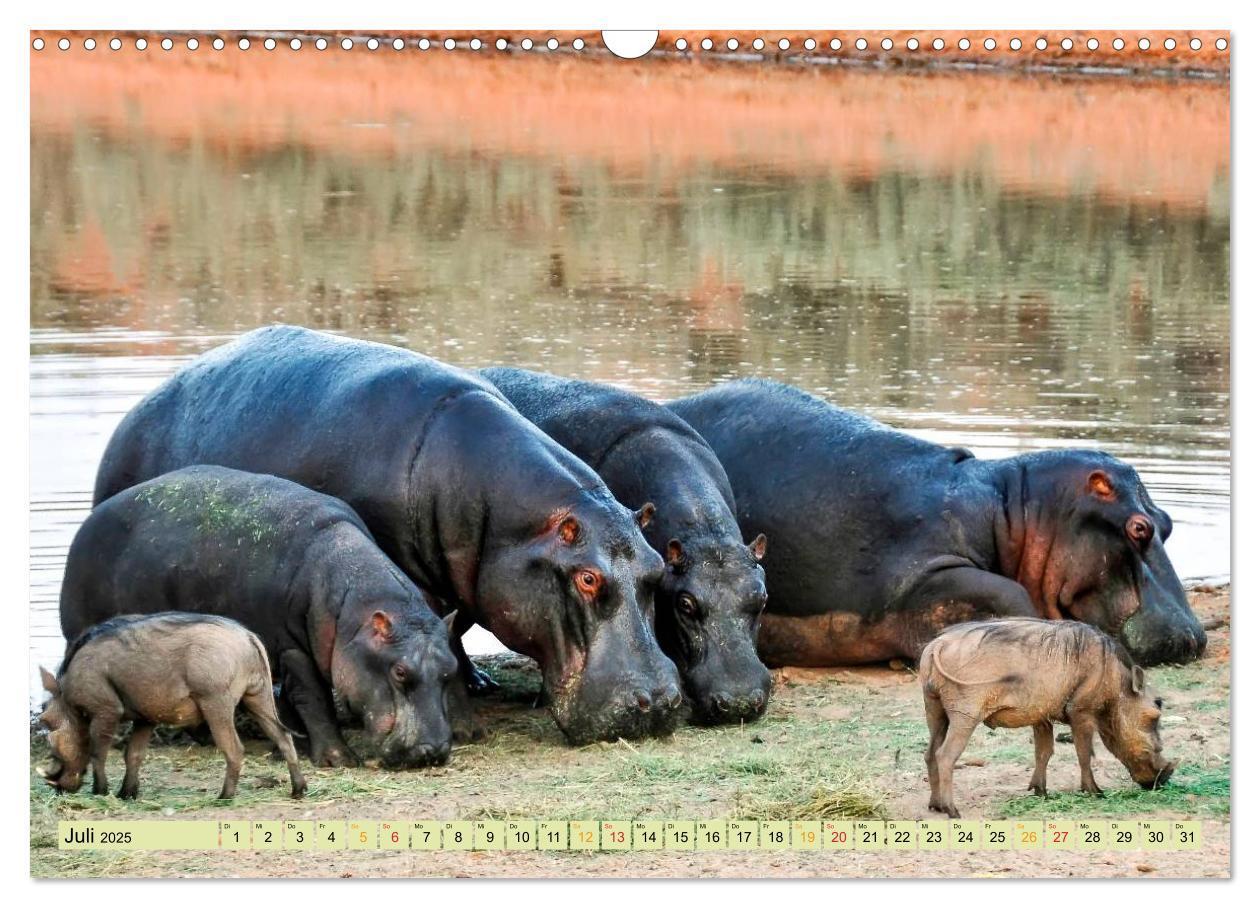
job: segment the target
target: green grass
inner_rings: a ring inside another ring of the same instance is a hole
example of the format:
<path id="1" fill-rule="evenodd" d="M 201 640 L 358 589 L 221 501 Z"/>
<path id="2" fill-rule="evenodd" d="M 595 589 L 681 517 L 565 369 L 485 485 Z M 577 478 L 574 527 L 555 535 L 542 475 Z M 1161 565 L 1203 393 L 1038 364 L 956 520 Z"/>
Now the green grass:
<path id="1" fill-rule="evenodd" d="M 1230 817 L 1230 764 L 1209 768 L 1184 763 L 1165 787 L 1154 791 L 1148 791 L 1133 785 L 1104 792 L 1101 798 L 1078 792 L 1050 793 L 1049 797 L 1027 796 L 1008 799 L 998 806 L 997 815 L 1003 817 L 1141 817 L 1164 812 L 1170 812 L 1190 816 L 1221 818 Z"/>
<path id="2" fill-rule="evenodd" d="M 922 760 L 927 734 L 916 685 L 879 686 L 828 677 L 781 687 L 766 718 L 744 727 L 708 728 L 683 725 L 668 739 L 567 747 L 546 710 L 532 707 L 540 684 L 536 668 L 522 659 L 498 659 L 487 666 L 502 688 L 476 705 L 488 733 L 482 741 L 457 747 L 448 766 L 393 773 L 370 765 L 348 770 L 315 769 L 303 761 L 310 788 L 304 802 L 290 800 L 285 765 L 268 757 L 268 743 L 250 739 L 238 796 L 231 804 L 216 800 L 225 769 L 219 751 L 179 736 L 159 735 L 141 772 L 142 799 L 132 802 L 90 795 L 90 780 L 80 794 L 57 796 L 32 772 L 30 785 L 32 869 L 36 876 L 113 876 L 146 873 L 145 857 L 123 853 L 58 852 L 55 837 L 57 820 L 139 816 L 282 818 L 291 817 L 345 817 L 626 819 L 680 817 L 749 819 L 896 818 L 907 809 L 920 812 L 928 800 Z M 1197 763 L 1182 765 L 1167 788 L 1151 793 L 1119 779 L 1101 800 L 1059 790 L 1046 799 L 1030 796 L 1005 798 L 1022 788 L 1032 770 L 1033 748 L 1028 729 L 977 729 L 963 757 L 1002 771 L 1003 789 L 985 792 L 983 814 L 992 817 L 1141 817 L 1156 814 L 1214 819 L 1229 817 L 1230 777 L 1221 736 L 1228 730 L 1215 716 L 1227 707 L 1220 680 L 1200 665 L 1158 670 L 1167 689 L 1181 690 L 1179 741 L 1168 748 L 1171 756 L 1183 753 L 1189 731 L 1209 736 Z M 31 764 L 39 766 L 49 757 L 44 737 L 31 734 Z M 122 780 L 122 756 L 116 749 L 109 760 L 111 790 Z M 350 730 L 346 739 L 362 756 L 370 756 L 360 734 Z M 212 875 L 223 868 L 211 863 L 190 865 Z"/>

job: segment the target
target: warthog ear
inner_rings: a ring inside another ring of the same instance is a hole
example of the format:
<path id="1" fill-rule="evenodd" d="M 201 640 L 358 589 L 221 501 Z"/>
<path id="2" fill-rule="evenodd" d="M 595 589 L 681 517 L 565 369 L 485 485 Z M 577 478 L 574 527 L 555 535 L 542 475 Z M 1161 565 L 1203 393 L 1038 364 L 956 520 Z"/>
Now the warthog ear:
<path id="1" fill-rule="evenodd" d="M 393 622 L 389 615 L 381 611 L 375 611 L 371 617 L 371 623 L 374 635 L 378 640 L 385 641 L 391 640 L 393 635 Z"/>
<path id="2" fill-rule="evenodd" d="M 58 696 L 60 692 L 59 685 L 55 677 L 48 670 L 41 666 L 40 671 L 42 685 L 45 691 L 54 696 Z"/>
<path id="3" fill-rule="evenodd" d="M 680 572 L 685 565 L 685 555 L 682 544 L 679 539 L 673 538 L 667 543 L 665 555 L 665 560 L 668 566 L 676 572 Z"/>
<path id="4" fill-rule="evenodd" d="M 1132 689 L 1135 694 L 1141 694 L 1145 687 L 1145 675 L 1144 671 L 1140 666 L 1134 665 L 1131 670 L 1131 683 Z"/>
<path id="5" fill-rule="evenodd" d="M 646 502 L 638 511 L 634 512 L 634 516 L 637 523 L 641 530 L 645 529 L 649 526 L 655 515 L 656 511 L 655 505 L 650 502 Z"/>
<path id="6" fill-rule="evenodd" d="M 761 533 L 748 544 L 748 549 L 755 561 L 759 563 L 762 561 L 765 555 L 767 546 L 767 538 L 765 534 Z"/>

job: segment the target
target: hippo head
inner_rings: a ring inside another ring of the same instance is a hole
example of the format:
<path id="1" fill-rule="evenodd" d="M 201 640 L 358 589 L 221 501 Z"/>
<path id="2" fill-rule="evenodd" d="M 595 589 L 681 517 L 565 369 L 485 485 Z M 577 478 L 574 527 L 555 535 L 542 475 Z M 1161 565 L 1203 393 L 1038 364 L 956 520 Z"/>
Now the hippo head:
<path id="1" fill-rule="evenodd" d="M 692 720 L 704 725 L 755 720 L 766 710 L 771 686 L 771 675 L 758 658 L 756 644 L 758 628 L 767 598 L 764 573 L 759 563 L 765 552 L 766 536 L 760 535 L 748 545 L 670 539 L 665 547 L 666 572 L 656 596 L 656 632 L 663 649 L 677 664 L 692 711 Z"/>
<path id="2" fill-rule="evenodd" d="M 682 698 L 677 670 L 660 649 L 652 633 L 654 592 L 662 577 L 664 562 L 642 537 L 641 526 L 651 519 L 651 505 L 632 513 L 602 488 L 581 490 L 575 498 L 526 531 L 517 528 L 511 535 L 520 542 L 498 545 L 485 553 L 478 577 L 479 618 L 508 647 L 535 658 L 541 665 L 546 696 L 555 720 L 572 744 L 667 734 L 674 728 Z"/>
<path id="3" fill-rule="evenodd" d="M 449 757 L 452 735 L 447 698 L 453 685 L 459 684 L 457 665 L 449 644 L 447 626 L 421 601 L 418 608 L 399 609 L 395 602 L 381 602 L 362 624 L 340 635 L 332 653 L 331 670 L 334 698 L 339 711 L 361 720 L 367 735 L 387 767 L 410 767 L 443 764 Z"/>
<path id="4" fill-rule="evenodd" d="M 89 725 L 62 698 L 58 680 L 49 672 L 41 667 L 40 671 L 43 687 L 51 696 L 39 719 L 50 731 L 48 741 L 52 758 L 49 766 L 39 771 L 47 784 L 59 792 L 75 793 L 82 785 L 83 775 L 89 762 Z"/>
<path id="5" fill-rule="evenodd" d="M 1163 786 L 1173 774 L 1178 764 L 1176 760 L 1170 761 L 1163 756 L 1159 724 L 1164 703 L 1147 689 L 1143 669 L 1131 662 L 1121 648 L 1122 665 L 1118 665 L 1114 682 L 1117 692 L 1113 705 L 1105 714 L 1099 725 L 1099 733 L 1106 747 L 1119 759 L 1139 785 L 1148 790 Z"/>
<path id="6" fill-rule="evenodd" d="M 1189 661 L 1200 657 L 1207 641 L 1163 545 L 1172 531 L 1172 521 L 1164 511 L 1155 506 L 1135 470 L 1118 459 L 1097 451 L 1068 450 L 1015 459 L 1024 465 L 1022 494 L 1010 497 L 1022 503 L 1022 515 L 1012 517 L 1012 523 L 1022 523 L 1022 538 L 1014 574 L 1046 617 L 1068 617 L 1092 624 L 1120 639 L 1140 664 Z"/>

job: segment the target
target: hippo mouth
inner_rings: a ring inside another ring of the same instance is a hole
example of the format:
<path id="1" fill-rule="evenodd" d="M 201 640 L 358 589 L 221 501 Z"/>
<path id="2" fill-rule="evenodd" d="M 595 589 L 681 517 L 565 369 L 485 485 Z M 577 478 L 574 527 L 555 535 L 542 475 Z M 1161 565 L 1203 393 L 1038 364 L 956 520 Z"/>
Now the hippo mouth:
<path id="1" fill-rule="evenodd" d="M 381 762 L 383 767 L 388 770 L 432 768 L 446 764 L 449 760 L 450 750 L 449 746 L 426 746 L 419 748 L 411 748 L 399 753 L 392 753 L 386 752 L 382 755 Z"/>
<path id="2" fill-rule="evenodd" d="M 569 744 L 573 746 L 583 746 L 600 741 L 635 740 L 653 737 L 666 737 L 674 732 L 680 718 L 677 701 L 673 707 L 644 710 L 622 710 L 606 716 L 597 716 L 584 720 L 562 715 L 553 708 L 552 713 Z"/>
<path id="3" fill-rule="evenodd" d="M 769 699 L 765 692 L 759 689 L 742 696 L 733 696 L 721 692 L 714 694 L 693 694 L 689 698 L 691 722 L 697 725 L 712 726 L 755 721 L 765 714 Z"/>

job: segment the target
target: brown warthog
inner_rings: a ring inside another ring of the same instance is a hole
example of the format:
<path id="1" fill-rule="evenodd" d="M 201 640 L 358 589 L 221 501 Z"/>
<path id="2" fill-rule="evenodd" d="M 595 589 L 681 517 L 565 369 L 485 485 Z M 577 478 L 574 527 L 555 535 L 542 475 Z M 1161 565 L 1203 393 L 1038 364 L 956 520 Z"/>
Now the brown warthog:
<path id="1" fill-rule="evenodd" d="M 291 735 L 277 716 L 267 655 L 259 638 L 234 620 L 176 611 L 143 616 L 119 616 L 92 627 L 70 643 L 57 677 L 41 668 L 42 684 L 52 696 L 40 718 L 50 729 L 49 743 L 55 763 L 45 775 L 47 783 L 62 791 L 77 791 L 90 758 L 93 770 L 93 794 L 107 794 L 106 758 L 120 720 L 131 719 L 134 727 L 125 752 L 126 773 L 117 796 L 133 800 L 139 792 L 139 767 L 156 724 L 188 728 L 205 722 L 226 759 L 227 769 L 220 799 L 234 797 L 245 751 L 234 726 L 235 708 L 242 703 L 266 735 L 276 744 L 288 765 L 293 797 L 300 798 L 306 789 Z"/>
<path id="2" fill-rule="evenodd" d="M 953 769 L 978 723 L 991 727 L 1034 727 L 1035 767 L 1029 788 L 1042 796 L 1046 791 L 1046 770 L 1053 748 L 1053 722 L 1070 724 L 1081 771 L 1081 791 L 1101 796 L 1091 768 L 1095 730 L 1140 786 L 1149 789 L 1164 785 L 1177 765 L 1163 758 L 1159 729 L 1162 701 L 1146 691 L 1144 671 L 1132 661 L 1124 647 L 1092 626 L 1072 621 L 1014 618 L 1002 620 L 967 623 L 948 628 L 923 650 L 919 671 L 930 735 L 926 758 L 931 790 L 930 809 L 960 817 L 953 798 Z"/>

